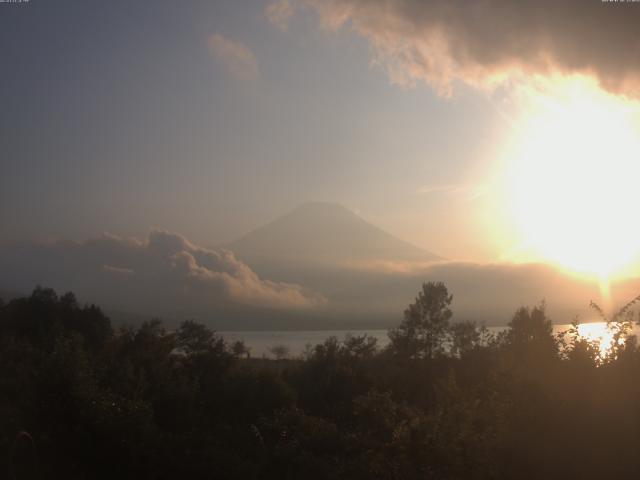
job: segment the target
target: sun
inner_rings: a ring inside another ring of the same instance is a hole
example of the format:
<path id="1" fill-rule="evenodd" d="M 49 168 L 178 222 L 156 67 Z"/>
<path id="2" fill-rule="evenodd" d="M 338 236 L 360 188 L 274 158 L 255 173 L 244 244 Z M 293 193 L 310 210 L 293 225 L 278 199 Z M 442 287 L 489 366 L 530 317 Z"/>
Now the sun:
<path id="1" fill-rule="evenodd" d="M 640 201 L 640 110 L 636 104 L 602 91 L 594 82 L 582 79 L 559 82 L 551 89 L 529 91 L 527 104 L 507 153 L 506 181 L 508 209 L 524 251 L 531 255 L 557 264 L 572 271 L 594 274 L 602 279 L 607 278 L 629 265 L 640 251 L 640 222 L 638 216 Z"/>

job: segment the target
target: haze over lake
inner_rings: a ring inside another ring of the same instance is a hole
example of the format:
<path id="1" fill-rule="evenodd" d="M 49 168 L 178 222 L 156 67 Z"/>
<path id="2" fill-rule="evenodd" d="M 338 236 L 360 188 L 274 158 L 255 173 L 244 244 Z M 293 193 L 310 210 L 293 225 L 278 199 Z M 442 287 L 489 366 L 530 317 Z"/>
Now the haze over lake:
<path id="1" fill-rule="evenodd" d="M 220 331 L 219 334 L 230 341 L 243 341 L 250 350 L 250 355 L 257 357 L 274 357 L 273 347 L 285 346 L 286 350 L 285 356 L 289 358 L 301 356 L 317 345 L 322 343 L 332 336 L 341 340 L 348 336 L 361 336 L 366 335 L 376 339 L 378 347 L 382 349 L 389 345 L 388 330 L 322 330 L 292 331 L 287 331 Z M 605 351 L 610 347 L 611 339 L 611 333 L 607 331 L 606 324 L 599 322 L 581 324 L 580 331 L 585 338 L 597 342 L 600 348 Z M 562 325 L 554 325 L 553 330 L 554 335 L 569 331 L 572 327 L 571 323 Z M 488 333 L 495 335 L 505 331 L 508 327 L 489 326 Z M 631 332 L 637 335 L 640 331 L 640 327 L 636 326 Z"/>

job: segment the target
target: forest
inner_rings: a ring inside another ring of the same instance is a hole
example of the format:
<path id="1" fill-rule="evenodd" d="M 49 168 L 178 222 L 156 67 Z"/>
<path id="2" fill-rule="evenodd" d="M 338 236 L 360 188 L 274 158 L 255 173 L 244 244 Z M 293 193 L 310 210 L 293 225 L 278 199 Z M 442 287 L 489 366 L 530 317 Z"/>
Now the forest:
<path id="1" fill-rule="evenodd" d="M 204 325 L 188 319 L 172 330 L 155 318 L 137 326 L 115 327 L 97 305 L 80 305 L 72 293 L 57 295 L 53 290 L 37 287 L 30 296 L 0 304 L 0 478 L 21 479 L 476 479 L 637 478 L 637 453 L 640 442 L 640 348 L 631 330 L 636 320 L 633 301 L 609 319 L 615 342 L 605 355 L 594 343 L 579 336 L 576 324 L 562 335 L 555 335 L 544 304 L 517 309 L 506 329 L 496 336 L 477 324 L 454 321 L 452 295 L 443 283 L 425 283 L 397 326 L 389 331 L 390 344 L 383 349 L 368 335 L 329 339 L 296 358 L 253 358 L 243 342 L 229 342 Z"/>

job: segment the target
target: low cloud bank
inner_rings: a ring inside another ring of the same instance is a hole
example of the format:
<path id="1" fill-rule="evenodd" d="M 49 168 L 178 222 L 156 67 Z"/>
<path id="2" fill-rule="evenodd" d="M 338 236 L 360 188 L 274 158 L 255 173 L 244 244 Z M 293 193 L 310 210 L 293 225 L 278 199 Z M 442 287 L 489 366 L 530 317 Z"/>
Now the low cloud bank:
<path id="1" fill-rule="evenodd" d="M 505 325 L 519 306 L 530 305 L 546 300 L 551 315 L 556 323 L 569 323 L 578 314 L 584 322 L 597 319 L 589 307 L 591 299 L 606 307 L 597 282 L 571 276 L 548 265 L 499 263 L 485 264 L 458 262 L 393 262 L 387 261 L 353 262 L 338 266 L 313 261 L 289 263 L 279 260 L 249 266 L 236 258 L 230 251 L 209 249 L 196 246 L 180 235 L 163 231 L 152 231 L 146 240 L 130 239 L 107 235 L 81 242 L 59 242 L 42 245 L 22 245 L 0 249 L 0 290 L 28 292 L 37 284 L 52 287 L 59 291 L 73 290 L 82 301 L 95 302 L 111 311 L 174 319 L 195 318 L 225 329 L 384 328 L 398 324 L 406 307 L 413 300 L 424 281 L 443 281 L 454 295 L 453 309 L 457 320 L 473 320 L 491 325 Z M 640 279 L 621 281 L 611 286 L 613 297 L 612 308 L 624 304 L 640 292 Z"/>
<path id="2" fill-rule="evenodd" d="M 563 324 L 569 323 L 578 315 L 582 321 L 594 321 L 598 315 L 589 307 L 591 301 L 612 309 L 624 304 L 640 293 L 640 279 L 629 279 L 611 284 L 612 302 L 603 297 L 598 280 L 573 276 L 549 265 L 535 263 L 523 264 L 505 263 L 482 263 L 447 261 L 432 262 L 350 261 L 339 267 L 329 266 L 323 269 L 314 264 L 293 264 L 285 265 L 281 262 L 257 265 L 256 270 L 264 276 L 284 281 L 297 281 L 324 294 L 328 300 L 327 311 L 333 314 L 341 312 L 345 318 L 362 318 L 381 323 L 386 320 L 390 326 L 401 319 L 403 310 L 413 301 L 423 281 L 443 281 L 454 296 L 453 307 L 456 319 L 483 322 L 489 325 L 505 325 L 518 307 L 526 305 L 532 306 L 544 300 L 554 321 Z"/>
<path id="3" fill-rule="evenodd" d="M 274 309 L 306 309 L 325 302 L 322 297 L 296 284 L 270 281 L 261 278 L 248 266 L 240 261 L 229 251 L 208 249 L 196 246 L 180 235 L 163 231 L 152 231 L 146 240 L 128 239 L 106 234 L 83 242 L 59 242 L 43 245 L 21 245 L 3 249 L 0 253 L 0 285 L 28 292 L 37 283 L 61 290 L 74 290 L 83 300 L 103 303 L 108 306 L 129 310 L 174 315 L 213 311 L 219 307 L 229 308 L 235 304 Z"/>

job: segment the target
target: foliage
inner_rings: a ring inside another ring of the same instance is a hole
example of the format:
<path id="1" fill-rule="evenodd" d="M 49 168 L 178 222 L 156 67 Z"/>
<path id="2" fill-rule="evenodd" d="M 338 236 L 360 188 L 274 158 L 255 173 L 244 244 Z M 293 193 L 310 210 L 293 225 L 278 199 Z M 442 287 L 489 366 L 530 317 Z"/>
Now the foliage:
<path id="1" fill-rule="evenodd" d="M 252 358 L 243 342 L 230 343 L 204 325 L 188 320 L 171 332 L 158 320 L 115 330 L 97 306 L 80 306 L 72 294 L 56 295 L 52 290 L 37 288 L 30 297 L 0 304 L 0 449 L 7 478 L 17 478 L 280 479 L 393 479 L 630 478 L 636 475 L 635 453 L 640 421 L 640 352 L 631 330 L 633 301 L 610 321 L 616 340 L 611 354 L 603 357 L 597 345 L 580 337 L 577 320 L 562 336 L 554 336 L 544 304 L 517 309 L 507 329 L 497 337 L 471 322 L 453 322 L 452 297 L 442 283 L 426 283 L 398 327 L 390 331 L 390 346 L 382 350 L 369 335 L 332 338 L 308 349 L 302 358 L 290 358 L 286 349 L 276 360 Z"/>
<path id="2" fill-rule="evenodd" d="M 289 348 L 285 345 L 277 344 L 279 345 L 275 345 L 270 348 L 270 352 L 276 360 L 281 360 L 285 358 L 290 355 Z"/>
<path id="3" fill-rule="evenodd" d="M 435 283 L 424 283 L 414 303 L 410 304 L 404 313 L 404 321 L 396 328 L 390 331 L 391 348 L 395 354 L 409 358 L 432 358 L 444 352 L 444 340 L 447 334 L 452 312 L 449 307 L 452 301 L 453 296 L 449 294 L 445 285 L 441 282 Z"/>

